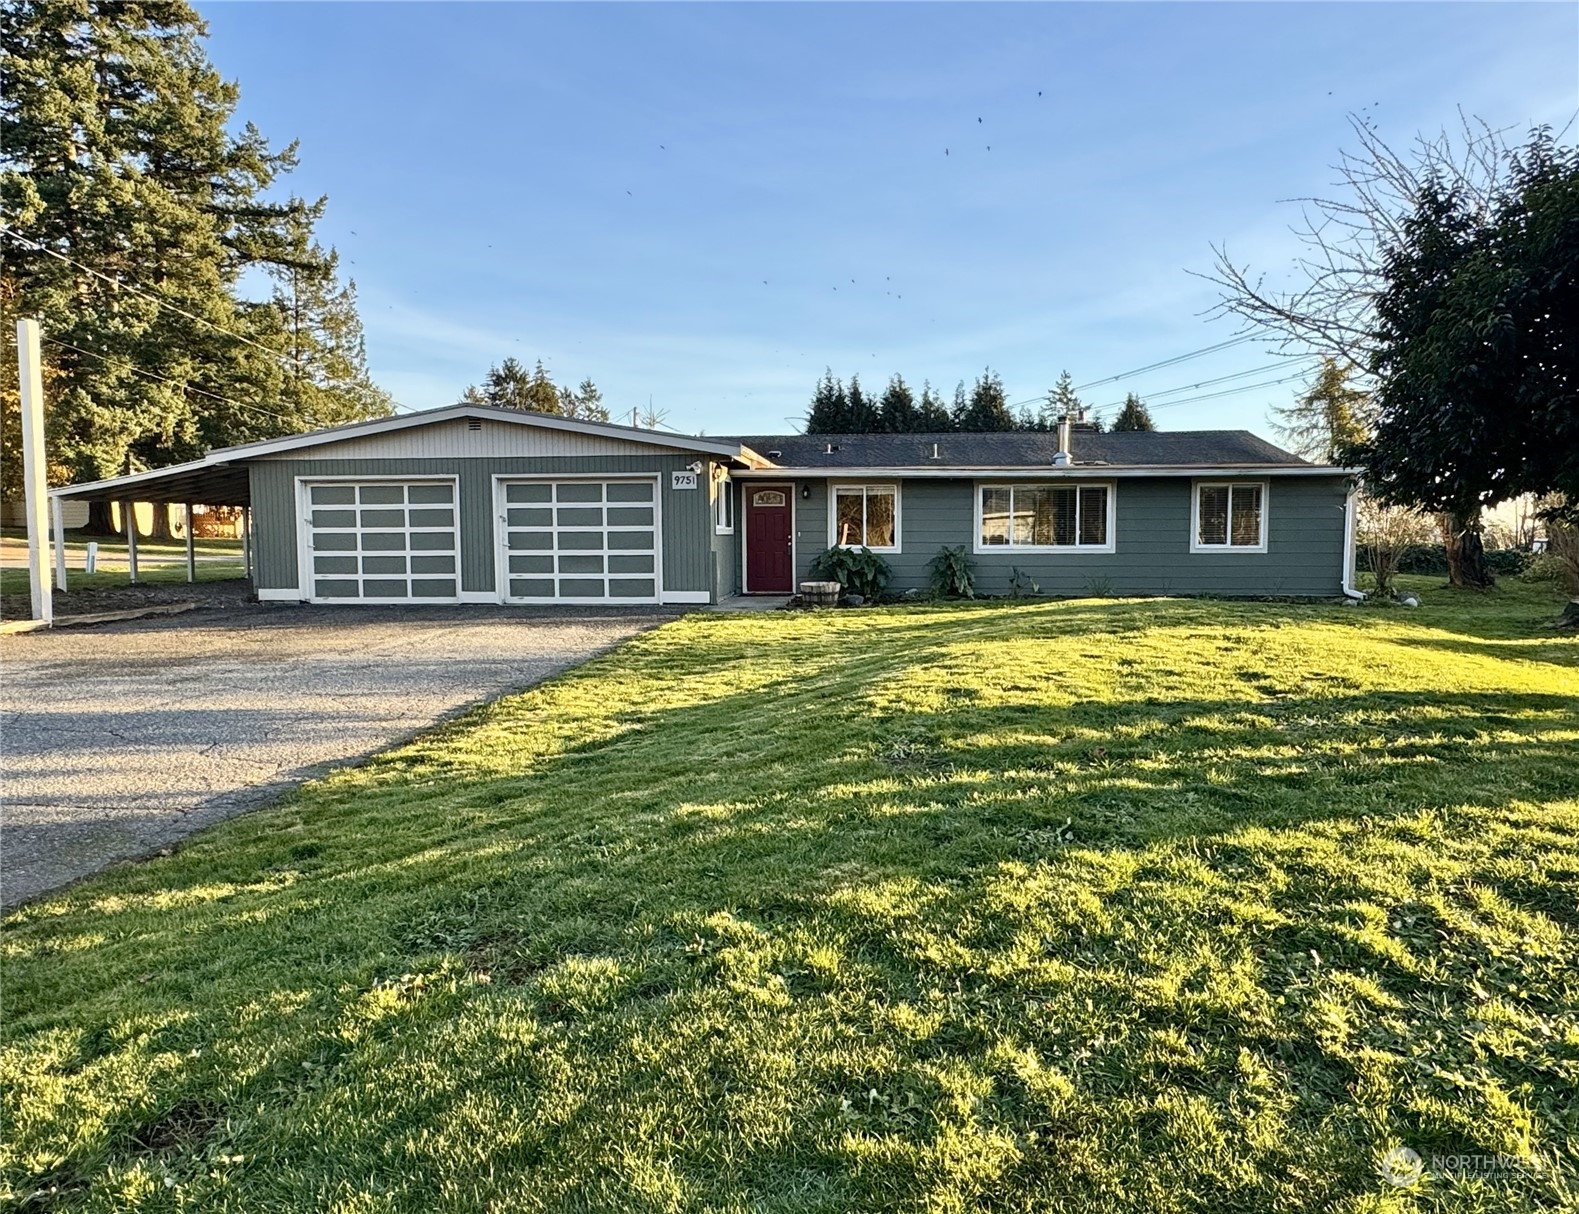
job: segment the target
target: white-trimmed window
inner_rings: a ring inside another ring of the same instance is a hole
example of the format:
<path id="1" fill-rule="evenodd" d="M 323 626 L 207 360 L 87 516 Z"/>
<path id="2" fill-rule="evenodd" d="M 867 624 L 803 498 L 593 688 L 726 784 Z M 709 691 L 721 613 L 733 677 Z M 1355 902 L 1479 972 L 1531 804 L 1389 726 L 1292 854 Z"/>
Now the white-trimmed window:
<path id="1" fill-rule="evenodd" d="M 1192 505 L 1191 546 L 1192 552 L 1265 552 L 1267 544 L 1267 506 L 1268 486 L 1266 481 L 1195 482 Z"/>
<path id="2" fill-rule="evenodd" d="M 715 534 L 734 534 L 734 486 L 731 479 L 726 476 L 715 485 L 714 514 Z"/>
<path id="3" fill-rule="evenodd" d="M 1114 552 L 1115 488 L 1111 482 L 1061 482 L 1041 483 L 978 484 L 976 495 L 976 552 L 1015 551 L 1059 551 Z"/>
<path id="4" fill-rule="evenodd" d="M 900 552 L 900 499 L 897 483 L 876 483 L 871 484 L 837 484 L 830 487 L 830 547 L 866 547 L 875 552 Z"/>

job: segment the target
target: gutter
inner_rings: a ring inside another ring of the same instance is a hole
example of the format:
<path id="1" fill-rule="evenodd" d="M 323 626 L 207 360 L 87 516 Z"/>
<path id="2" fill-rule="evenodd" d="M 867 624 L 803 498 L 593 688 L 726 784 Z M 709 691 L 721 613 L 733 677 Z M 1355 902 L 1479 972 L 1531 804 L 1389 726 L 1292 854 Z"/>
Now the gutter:
<path id="1" fill-rule="evenodd" d="M 1344 546 L 1341 561 L 1341 589 L 1345 597 L 1356 602 L 1364 601 L 1368 596 L 1354 587 L 1356 560 L 1357 505 L 1359 481 L 1352 481 L 1345 500 Z"/>
<path id="2" fill-rule="evenodd" d="M 912 466 L 763 466 L 736 472 L 736 476 L 776 479 L 837 479 L 882 477 L 896 479 L 970 479 L 990 476 L 996 479 L 1111 479 L 1117 477 L 1331 477 L 1355 475 L 1356 470 L 1342 467 L 1276 464 L 1264 465 L 1116 465 L 1090 462 L 1064 465 L 953 465 L 942 467 Z"/>

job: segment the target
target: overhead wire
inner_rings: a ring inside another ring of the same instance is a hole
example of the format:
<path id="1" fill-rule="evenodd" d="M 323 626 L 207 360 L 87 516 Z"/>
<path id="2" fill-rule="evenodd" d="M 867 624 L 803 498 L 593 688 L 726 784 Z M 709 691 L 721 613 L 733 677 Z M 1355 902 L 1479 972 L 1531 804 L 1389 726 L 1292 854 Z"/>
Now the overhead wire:
<path id="1" fill-rule="evenodd" d="M 316 426 L 324 424 L 312 418 L 296 418 L 269 410 L 261 406 L 240 402 L 202 388 L 157 374 L 139 366 L 124 356 L 110 355 L 80 347 L 53 337 L 42 336 L 43 343 L 67 349 L 84 356 L 94 358 L 109 365 L 121 364 L 134 374 L 171 385 L 184 391 L 207 397 L 238 409 L 269 417 L 289 424 L 298 420 L 305 420 Z"/>
<path id="2" fill-rule="evenodd" d="M 109 284 L 117 290 L 124 290 L 195 323 L 205 326 L 238 342 L 261 351 L 292 372 L 299 373 L 303 368 L 301 360 L 292 358 L 255 340 L 182 308 L 171 301 L 119 278 L 105 273 L 76 259 L 49 248 L 41 242 L 28 238 L 9 225 L 0 224 L 0 234 L 9 237 L 16 242 L 85 272 Z M 411 411 L 409 407 L 391 400 L 393 408 Z"/>

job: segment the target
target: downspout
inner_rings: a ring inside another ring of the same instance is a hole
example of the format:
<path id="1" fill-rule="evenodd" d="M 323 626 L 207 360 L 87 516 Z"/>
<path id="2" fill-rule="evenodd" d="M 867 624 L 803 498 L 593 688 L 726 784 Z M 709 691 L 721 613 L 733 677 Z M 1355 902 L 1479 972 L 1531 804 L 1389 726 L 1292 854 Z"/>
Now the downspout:
<path id="1" fill-rule="evenodd" d="M 1354 587 L 1356 556 L 1357 500 L 1359 492 L 1359 483 L 1351 479 L 1345 502 L 1344 544 L 1341 571 L 1341 592 L 1349 599 L 1357 602 L 1366 600 L 1367 595 Z"/>

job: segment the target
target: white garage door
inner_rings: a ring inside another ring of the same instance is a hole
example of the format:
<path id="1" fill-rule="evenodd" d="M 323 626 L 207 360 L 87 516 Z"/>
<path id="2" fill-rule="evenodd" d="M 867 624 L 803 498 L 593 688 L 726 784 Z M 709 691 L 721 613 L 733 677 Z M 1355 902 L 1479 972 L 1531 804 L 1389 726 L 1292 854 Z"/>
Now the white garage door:
<path id="1" fill-rule="evenodd" d="M 595 602 L 626 603 L 658 601 L 659 532 L 654 480 L 530 480 L 500 481 L 501 552 L 507 601 L 515 602 Z"/>
<path id="2" fill-rule="evenodd" d="M 394 603 L 459 600 L 456 488 L 454 480 L 367 481 L 304 482 L 306 563 L 312 601 Z"/>

